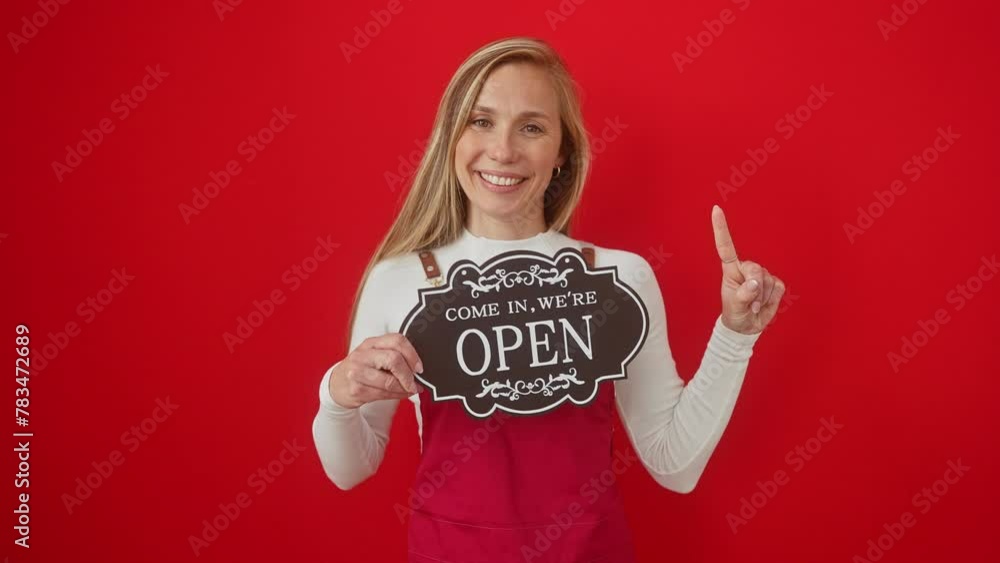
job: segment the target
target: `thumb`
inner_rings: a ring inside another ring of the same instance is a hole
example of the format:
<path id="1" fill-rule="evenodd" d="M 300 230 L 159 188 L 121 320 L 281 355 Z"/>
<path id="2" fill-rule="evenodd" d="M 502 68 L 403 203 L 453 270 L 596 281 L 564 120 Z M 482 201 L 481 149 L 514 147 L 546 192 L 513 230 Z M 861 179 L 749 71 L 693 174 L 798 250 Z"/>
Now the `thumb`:
<path id="1" fill-rule="evenodd" d="M 741 309 L 749 309 L 753 301 L 758 298 L 762 289 L 759 283 L 756 279 L 748 279 L 738 287 L 735 296 L 737 302 Z"/>

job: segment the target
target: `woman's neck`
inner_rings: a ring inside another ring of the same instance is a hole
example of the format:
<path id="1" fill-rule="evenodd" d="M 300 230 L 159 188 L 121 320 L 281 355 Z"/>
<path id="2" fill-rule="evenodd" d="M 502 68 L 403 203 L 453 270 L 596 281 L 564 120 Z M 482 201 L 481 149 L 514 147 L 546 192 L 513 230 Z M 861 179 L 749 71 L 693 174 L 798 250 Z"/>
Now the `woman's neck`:
<path id="1" fill-rule="evenodd" d="M 544 217 L 540 214 L 530 217 L 518 216 L 511 220 L 493 218 L 479 213 L 470 213 L 465 226 L 468 231 L 478 237 L 499 240 L 515 240 L 526 239 L 547 231 L 548 227 L 544 221 Z"/>

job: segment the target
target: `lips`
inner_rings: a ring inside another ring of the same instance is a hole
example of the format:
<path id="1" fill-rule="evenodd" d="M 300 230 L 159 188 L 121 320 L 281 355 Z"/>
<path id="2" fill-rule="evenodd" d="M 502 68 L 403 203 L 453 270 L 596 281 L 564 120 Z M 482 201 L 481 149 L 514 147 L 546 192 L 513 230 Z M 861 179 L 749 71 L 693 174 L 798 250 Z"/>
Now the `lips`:
<path id="1" fill-rule="evenodd" d="M 478 182 L 487 190 L 496 193 L 509 193 L 518 190 L 527 178 L 522 176 L 512 174 L 489 171 L 477 171 L 473 174 L 478 178 Z"/>

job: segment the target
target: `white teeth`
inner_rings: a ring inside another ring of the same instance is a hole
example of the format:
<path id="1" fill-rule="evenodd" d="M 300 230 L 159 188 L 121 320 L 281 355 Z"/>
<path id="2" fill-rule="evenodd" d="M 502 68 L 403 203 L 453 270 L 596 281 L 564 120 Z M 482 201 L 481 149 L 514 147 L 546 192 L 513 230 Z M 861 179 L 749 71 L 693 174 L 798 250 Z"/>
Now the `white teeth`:
<path id="1" fill-rule="evenodd" d="M 496 185 L 507 186 L 518 184 L 524 180 L 524 178 L 506 178 L 492 175 L 481 172 L 479 172 L 480 176 L 489 182 Z"/>

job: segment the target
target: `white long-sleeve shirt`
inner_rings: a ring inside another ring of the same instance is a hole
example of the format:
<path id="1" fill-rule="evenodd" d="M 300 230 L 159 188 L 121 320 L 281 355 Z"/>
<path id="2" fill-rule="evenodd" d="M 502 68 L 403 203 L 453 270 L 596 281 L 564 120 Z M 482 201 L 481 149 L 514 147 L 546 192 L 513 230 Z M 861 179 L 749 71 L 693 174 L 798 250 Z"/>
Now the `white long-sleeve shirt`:
<path id="1" fill-rule="evenodd" d="M 614 380 L 616 403 L 622 423 L 643 465 L 661 486 L 680 493 L 690 492 L 698 482 L 731 417 L 758 334 L 747 335 L 728 329 L 717 317 L 699 368 L 687 386 L 679 375 L 668 342 L 666 316 L 661 291 L 649 262 L 633 252 L 600 247 L 550 230 L 522 240 L 499 240 L 476 236 L 467 230 L 456 240 L 433 251 L 443 274 L 459 259 L 470 259 L 480 264 L 498 254 L 512 250 L 532 250 L 552 256 L 561 248 L 595 247 L 595 267 L 617 266 L 619 279 L 634 289 L 646 307 L 650 318 L 648 337 L 636 357 L 626 367 L 627 378 Z M 329 379 L 336 364 L 323 375 L 319 391 L 319 409 L 313 424 L 314 441 L 326 474 L 340 489 L 349 489 L 373 475 L 381 463 L 389 440 L 390 426 L 400 400 L 380 400 L 349 409 L 336 403 L 330 394 Z M 352 351 L 366 338 L 398 331 L 406 314 L 417 304 L 417 289 L 429 286 L 416 252 L 379 261 L 372 269 L 360 297 L 350 344 Z M 422 451 L 423 437 L 418 395 L 408 398 L 414 402 Z"/>

